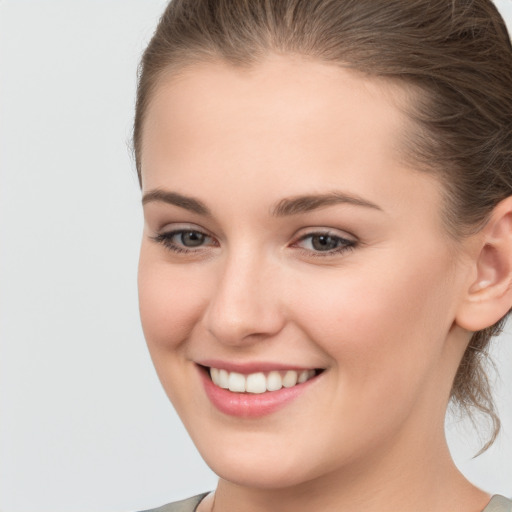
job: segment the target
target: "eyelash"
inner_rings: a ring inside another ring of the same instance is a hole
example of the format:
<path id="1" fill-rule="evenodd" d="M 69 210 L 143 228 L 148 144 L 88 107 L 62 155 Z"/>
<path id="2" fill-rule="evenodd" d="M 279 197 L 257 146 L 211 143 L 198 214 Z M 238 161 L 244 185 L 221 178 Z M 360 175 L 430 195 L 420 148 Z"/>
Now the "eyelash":
<path id="1" fill-rule="evenodd" d="M 198 230 L 190 229 L 181 229 L 159 234 L 150 238 L 158 243 L 162 244 L 165 248 L 176 253 L 183 254 L 193 253 L 197 252 L 197 249 L 192 249 L 177 245 L 176 243 L 172 242 L 173 238 L 178 235 L 188 233 L 195 233 L 205 237 L 205 239 L 211 239 L 211 237 L 206 234 Z"/>
<path id="2" fill-rule="evenodd" d="M 348 251 L 354 250 L 358 243 L 354 240 L 347 239 L 328 231 L 322 231 L 305 234 L 292 244 L 292 248 L 300 242 L 317 237 L 327 237 L 336 241 L 339 245 L 338 247 L 325 251 L 318 251 L 309 249 L 299 248 L 299 249 L 306 257 L 328 257 L 342 254 Z"/>
<path id="3" fill-rule="evenodd" d="M 314 237 L 328 237 L 337 241 L 340 245 L 336 248 L 325 251 L 317 251 L 309 249 L 298 248 L 302 254 L 308 257 L 327 257 L 341 254 L 351 250 L 355 249 L 358 244 L 355 240 L 350 240 L 327 231 L 322 231 L 305 234 L 290 246 L 295 248 L 298 243 Z M 208 239 L 213 238 L 201 231 L 192 229 L 180 229 L 172 231 L 161 233 L 150 238 L 157 243 L 161 244 L 167 249 L 178 254 L 185 254 L 196 253 L 203 247 L 199 245 L 198 249 L 192 249 L 181 246 L 172 241 L 174 237 L 181 234 L 190 233 L 198 234 Z"/>

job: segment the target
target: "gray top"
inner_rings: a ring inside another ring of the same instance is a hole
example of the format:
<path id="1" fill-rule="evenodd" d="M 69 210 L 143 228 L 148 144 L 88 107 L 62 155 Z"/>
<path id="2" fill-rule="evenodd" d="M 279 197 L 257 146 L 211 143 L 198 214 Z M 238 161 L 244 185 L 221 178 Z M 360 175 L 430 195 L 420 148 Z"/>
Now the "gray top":
<path id="1" fill-rule="evenodd" d="M 206 497 L 209 493 L 207 492 L 190 498 L 158 507 L 159 508 L 143 511 L 140 512 L 192 512 L 196 511 L 197 507 L 204 497 Z"/>
<path id="2" fill-rule="evenodd" d="M 185 500 L 180 501 L 165 505 L 155 509 L 144 511 L 142 512 L 194 512 L 201 501 L 208 493 L 204 493 Z M 494 495 L 486 508 L 481 512 L 512 512 L 512 501 L 500 495 Z"/>
<path id="3" fill-rule="evenodd" d="M 512 501 L 504 497 L 499 495 L 495 495 L 487 506 L 483 512 L 512 512 Z"/>

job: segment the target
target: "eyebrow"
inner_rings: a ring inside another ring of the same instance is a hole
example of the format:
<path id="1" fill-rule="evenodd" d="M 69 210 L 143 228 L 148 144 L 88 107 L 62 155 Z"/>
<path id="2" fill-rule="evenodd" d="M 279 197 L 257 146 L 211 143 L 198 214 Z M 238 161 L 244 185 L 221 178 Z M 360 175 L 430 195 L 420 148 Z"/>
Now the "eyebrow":
<path id="1" fill-rule="evenodd" d="M 330 193 L 320 194 L 303 195 L 281 199 L 271 210 L 272 216 L 281 217 L 295 215 L 338 204 L 346 204 L 374 209 L 379 211 L 383 211 L 378 205 L 358 196 L 335 191 Z M 192 197 L 183 195 L 176 192 L 155 189 L 145 194 L 142 199 L 142 205 L 146 204 L 150 202 L 162 202 L 180 207 L 203 216 L 212 217 L 210 209 L 201 201 Z"/>
<path id="2" fill-rule="evenodd" d="M 299 196 L 282 199 L 271 211 L 272 215 L 280 217 L 283 216 L 295 215 L 330 206 L 338 204 L 348 204 L 356 206 L 364 207 L 382 211 L 378 205 L 360 197 L 346 193 L 334 191 L 326 194 L 315 194 Z"/>
<path id="3" fill-rule="evenodd" d="M 207 206 L 204 203 L 197 199 L 174 192 L 169 191 L 165 191 L 161 189 L 155 189 L 143 195 L 142 204 L 144 205 L 150 202 L 162 202 L 180 207 L 198 214 L 201 215 L 211 217 L 211 212 Z"/>

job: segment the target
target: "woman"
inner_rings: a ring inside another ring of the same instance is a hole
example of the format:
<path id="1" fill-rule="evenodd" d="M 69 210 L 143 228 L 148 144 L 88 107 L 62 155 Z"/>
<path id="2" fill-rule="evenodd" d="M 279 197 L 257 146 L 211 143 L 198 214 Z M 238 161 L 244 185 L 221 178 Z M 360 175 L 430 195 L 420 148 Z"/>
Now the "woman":
<path id="1" fill-rule="evenodd" d="M 490 0 L 466 0 L 175 0 L 168 6 L 141 62 L 134 135 L 135 154 L 143 195 L 145 222 L 139 273 L 140 308 L 144 332 L 160 380 L 204 459 L 219 476 L 217 491 L 157 510 L 239 511 L 511 511 L 511 501 L 476 488 L 459 473 L 450 456 L 444 436 L 444 418 L 449 401 L 487 413 L 495 425 L 491 443 L 500 428 L 481 361 L 491 337 L 497 333 L 512 304 L 512 49 L 505 25 Z"/>

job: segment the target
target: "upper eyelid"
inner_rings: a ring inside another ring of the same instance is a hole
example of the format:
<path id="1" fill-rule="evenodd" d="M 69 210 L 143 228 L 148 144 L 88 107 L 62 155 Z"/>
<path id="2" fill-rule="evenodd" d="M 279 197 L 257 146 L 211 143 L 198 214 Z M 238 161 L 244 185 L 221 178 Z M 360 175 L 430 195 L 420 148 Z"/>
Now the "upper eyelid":
<path id="1" fill-rule="evenodd" d="M 311 230 L 309 231 L 297 234 L 294 238 L 295 241 L 303 240 L 303 239 L 311 236 L 320 235 L 326 235 L 334 237 L 351 242 L 355 243 L 359 241 L 356 236 L 346 231 L 343 231 L 332 228 L 306 228 Z"/>
<path id="2" fill-rule="evenodd" d="M 210 238 L 217 240 L 218 238 L 209 231 L 209 230 L 193 224 L 181 223 L 171 224 L 167 223 L 169 224 L 164 224 L 162 228 L 155 229 L 153 232 L 156 236 L 161 236 L 175 234 L 177 233 L 191 231 L 200 233 Z"/>
<path id="3" fill-rule="evenodd" d="M 216 238 L 204 230 L 188 228 L 177 228 L 179 229 L 163 230 L 156 236 L 167 236 L 169 237 L 177 235 L 181 233 L 194 232 L 200 233 L 200 234 L 205 236 L 205 238 L 210 239 L 216 241 Z"/>
<path id="4" fill-rule="evenodd" d="M 288 244 L 291 246 L 309 237 L 325 235 L 340 239 L 354 244 L 359 242 L 358 238 L 352 234 L 346 231 L 339 230 L 335 228 L 321 227 L 309 227 L 307 228 L 303 228 L 292 237 L 292 241 Z M 156 236 L 175 235 L 183 232 L 192 231 L 197 232 L 219 243 L 218 237 L 214 235 L 208 230 L 193 224 L 182 223 L 177 223 L 177 225 L 167 224 L 160 229 L 156 230 Z"/>
<path id="5" fill-rule="evenodd" d="M 193 223 L 181 222 L 177 222 L 173 223 L 166 223 L 162 225 L 162 227 L 157 229 L 156 232 L 164 234 L 173 232 L 182 231 L 197 231 L 206 234 L 210 235 L 208 230 L 198 225 Z"/>

